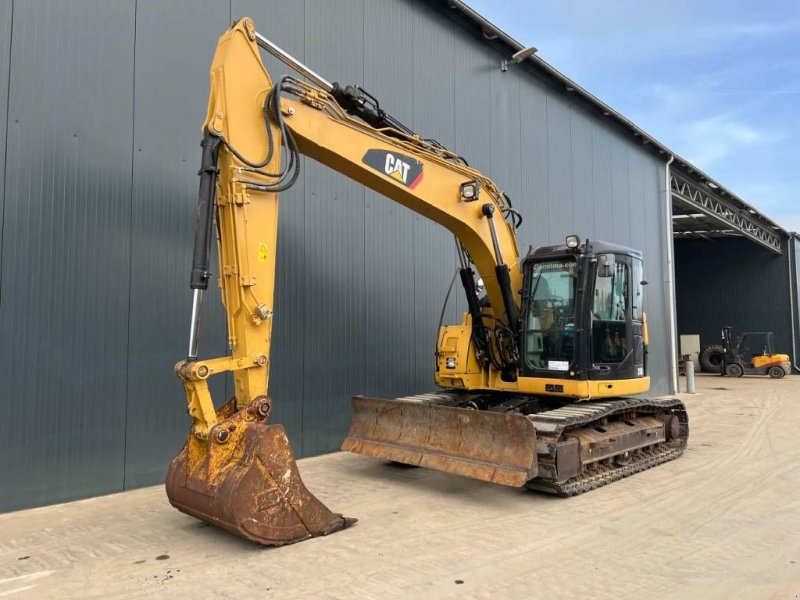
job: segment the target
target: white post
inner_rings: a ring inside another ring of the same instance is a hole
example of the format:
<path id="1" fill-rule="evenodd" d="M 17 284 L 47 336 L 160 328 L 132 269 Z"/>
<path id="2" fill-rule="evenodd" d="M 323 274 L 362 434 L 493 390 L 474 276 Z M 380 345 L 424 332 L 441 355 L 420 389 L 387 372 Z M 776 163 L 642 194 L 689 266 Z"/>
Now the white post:
<path id="1" fill-rule="evenodd" d="M 690 356 L 689 360 L 684 361 L 684 366 L 686 378 L 686 392 L 692 394 L 696 393 L 694 371 L 694 363 Z"/>
<path id="2" fill-rule="evenodd" d="M 677 361 L 677 350 L 676 337 L 678 333 L 676 321 L 676 306 L 674 272 L 674 248 L 671 190 L 670 173 L 670 166 L 675 157 L 671 154 L 665 165 L 664 176 L 664 221 L 666 233 L 666 239 L 667 263 L 664 281 L 667 303 L 668 332 L 670 353 L 668 362 L 670 371 L 670 380 L 673 393 L 679 393 L 679 387 Z"/>

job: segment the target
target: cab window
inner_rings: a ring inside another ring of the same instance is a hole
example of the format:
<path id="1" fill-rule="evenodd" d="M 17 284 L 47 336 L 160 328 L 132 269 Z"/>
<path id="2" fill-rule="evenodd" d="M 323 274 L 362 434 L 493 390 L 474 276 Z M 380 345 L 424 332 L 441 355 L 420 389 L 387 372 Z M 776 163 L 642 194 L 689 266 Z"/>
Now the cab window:
<path id="1" fill-rule="evenodd" d="M 636 258 L 632 258 L 632 319 L 635 321 L 643 321 L 644 308 L 643 280 L 643 272 L 642 261 Z"/>
<path id="2" fill-rule="evenodd" d="M 577 278 L 577 263 L 573 260 L 558 260 L 538 263 L 533 265 L 527 291 L 529 299 L 527 313 L 524 318 L 525 328 L 524 357 L 527 365 L 532 368 L 562 371 L 568 370 L 574 354 L 575 301 Z"/>
<path id="3" fill-rule="evenodd" d="M 616 261 L 613 255 L 599 255 L 594 290 L 592 314 L 593 319 L 592 332 L 594 363 L 620 363 L 628 354 L 626 317 L 629 313 L 629 298 L 630 268 L 626 263 Z"/>

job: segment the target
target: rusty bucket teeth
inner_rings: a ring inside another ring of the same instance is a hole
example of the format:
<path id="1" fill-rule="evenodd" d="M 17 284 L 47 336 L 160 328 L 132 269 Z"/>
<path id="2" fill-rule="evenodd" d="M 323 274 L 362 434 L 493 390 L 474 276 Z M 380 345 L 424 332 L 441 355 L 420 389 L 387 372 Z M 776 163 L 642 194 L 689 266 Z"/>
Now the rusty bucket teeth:
<path id="1" fill-rule="evenodd" d="M 357 521 L 332 512 L 309 491 L 302 482 L 288 439 L 282 425 L 269 425 L 253 417 L 252 411 L 242 410 L 232 413 L 230 401 L 218 411 L 221 420 L 207 440 L 197 439 L 191 432 L 186 444 L 170 465 L 166 481 L 166 490 L 170 503 L 183 512 L 249 540 L 266 545 L 284 545 L 335 532 L 350 526 Z"/>

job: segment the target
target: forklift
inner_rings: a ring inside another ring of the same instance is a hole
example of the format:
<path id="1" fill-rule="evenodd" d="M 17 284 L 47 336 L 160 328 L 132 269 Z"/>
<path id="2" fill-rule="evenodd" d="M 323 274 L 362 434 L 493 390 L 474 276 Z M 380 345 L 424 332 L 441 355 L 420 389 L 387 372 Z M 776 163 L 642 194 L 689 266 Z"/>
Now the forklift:
<path id="1" fill-rule="evenodd" d="M 774 332 L 747 332 L 735 338 L 732 326 L 725 326 L 721 328 L 722 350 L 722 364 L 721 374 L 733 377 L 740 377 L 744 375 L 767 375 L 771 378 L 780 379 L 791 372 L 791 364 L 790 357 L 785 354 L 775 354 L 774 349 Z"/>

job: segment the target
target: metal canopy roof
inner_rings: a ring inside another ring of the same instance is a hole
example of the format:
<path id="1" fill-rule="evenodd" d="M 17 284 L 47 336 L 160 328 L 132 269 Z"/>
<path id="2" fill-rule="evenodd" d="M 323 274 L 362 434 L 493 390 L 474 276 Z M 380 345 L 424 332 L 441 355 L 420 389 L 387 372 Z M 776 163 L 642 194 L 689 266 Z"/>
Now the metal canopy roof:
<path id="1" fill-rule="evenodd" d="M 743 236 L 780 255 L 782 240 L 779 227 L 765 223 L 754 209 L 740 207 L 730 200 L 715 193 L 714 188 L 707 184 L 703 185 L 677 170 L 673 170 L 670 177 L 673 211 L 673 231 L 676 238 L 685 237 Z"/>
<path id="2" fill-rule="evenodd" d="M 673 155 L 671 183 L 674 215 L 673 226 L 675 237 L 743 236 L 773 252 L 781 253 L 781 241 L 788 236 L 788 232 L 701 170 L 654 138 L 620 113 L 567 77 L 535 54 L 520 63 L 532 73 L 566 95 L 572 96 L 596 116 L 623 130 L 642 146 L 666 160 Z M 425 0 L 429 3 L 445 8 L 463 26 L 477 34 L 503 54 L 509 56 L 523 49 L 523 45 L 460 0 Z"/>

